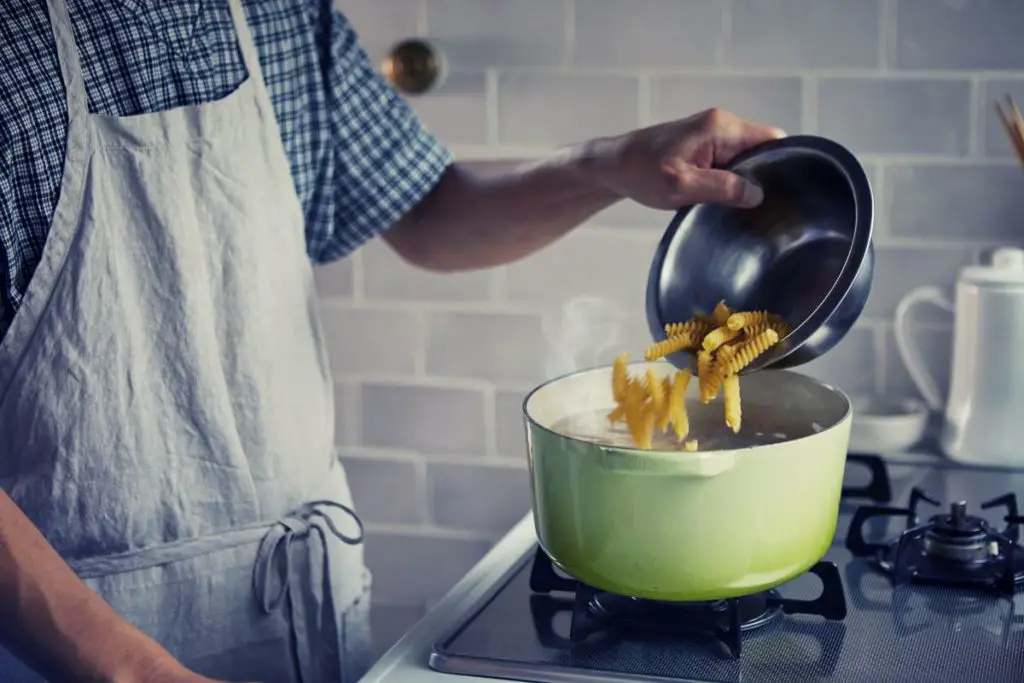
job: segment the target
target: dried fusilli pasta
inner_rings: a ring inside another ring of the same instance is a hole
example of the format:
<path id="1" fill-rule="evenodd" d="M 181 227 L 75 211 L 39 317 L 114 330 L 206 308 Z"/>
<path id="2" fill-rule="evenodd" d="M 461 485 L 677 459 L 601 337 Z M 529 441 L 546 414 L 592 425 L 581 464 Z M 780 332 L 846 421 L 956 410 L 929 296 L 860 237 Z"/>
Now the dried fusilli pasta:
<path id="1" fill-rule="evenodd" d="M 719 301 L 710 315 L 699 315 L 688 321 L 665 325 L 666 339 L 647 348 L 644 355 L 646 360 L 651 361 L 682 351 L 696 354 L 697 363 L 698 397 L 704 403 L 708 403 L 722 393 L 726 423 L 735 433 L 740 430 L 742 419 L 739 373 L 791 332 L 791 326 L 779 316 L 765 311 L 731 311 L 724 301 Z M 613 365 L 612 388 L 616 406 L 607 416 L 613 422 L 625 421 L 637 448 L 651 448 L 654 428 L 664 433 L 671 427 L 683 450 L 697 450 L 697 440 L 688 440 L 689 422 L 685 402 L 685 395 L 693 374 L 687 370 L 678 371 L 672 379 L 663 378 L 659 381 L 650 369 L 642 380 L 630 378 L 627 370 L 628 356 L 621 354 Z"/>

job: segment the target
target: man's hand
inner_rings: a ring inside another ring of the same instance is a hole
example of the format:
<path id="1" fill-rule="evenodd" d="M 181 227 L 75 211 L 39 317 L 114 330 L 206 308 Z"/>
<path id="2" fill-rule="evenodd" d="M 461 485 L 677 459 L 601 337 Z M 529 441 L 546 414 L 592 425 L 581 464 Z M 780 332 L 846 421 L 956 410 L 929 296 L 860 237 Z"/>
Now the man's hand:
<path id="1" fill-rule="evenodd" d="M 737 175 L 718 169 L 740 153 L 758 144 L 786 136 L 782 129 L 743 120 L 724 110 L 711 109 L 685 119 L 657 125 L 612 138 L 596 140 L 588 144 L 584 155 L 586 166 L 600 184 L 620 196 L 657 209 L 673 210 L 696 203 L 716 203 L 744 207 L 758 206 L 764 197 L 761 189 Z"/>

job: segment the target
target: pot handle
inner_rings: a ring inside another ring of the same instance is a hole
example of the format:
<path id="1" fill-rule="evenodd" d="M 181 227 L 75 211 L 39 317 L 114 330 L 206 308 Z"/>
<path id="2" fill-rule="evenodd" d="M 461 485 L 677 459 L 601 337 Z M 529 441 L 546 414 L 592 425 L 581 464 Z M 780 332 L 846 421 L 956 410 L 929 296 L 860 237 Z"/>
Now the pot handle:
<path id="1" fill-rule="evenodd" d="M 911 329 L 911 313 L 913 308 L 919 304 L 929 304 L 951 313 L 955 313 L 955 306 L 939 288 L 934 286 L 923 286 L 910 291 L 898 303 L 894 318 L 894 334 L 898 352 L 914 384 L 931 409 L 935 411 L 941 410 L 943 401 L 939 390 L 924 361 Z"/>
<path id="2" fill-rule="evenodd" d="M 640 475 L 649 475 L 700 478 L 709 478 L 723 474 L 733 469 L 736 464 L 735 451 L 679 452 L 645 451 L 628 451 L 613 449 L 604 449 L 602 466 L 606 469 Z"/>

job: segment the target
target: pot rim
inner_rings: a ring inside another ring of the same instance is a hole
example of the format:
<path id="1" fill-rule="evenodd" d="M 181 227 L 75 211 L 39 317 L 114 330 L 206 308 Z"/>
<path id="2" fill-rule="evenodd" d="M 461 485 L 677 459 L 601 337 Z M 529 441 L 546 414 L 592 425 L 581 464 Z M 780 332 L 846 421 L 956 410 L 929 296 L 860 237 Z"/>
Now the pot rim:
<path id="1" fill-rule="evenodd" d="M 851 420 L 853 411 L 851 398 L 840 389 L 800 373 L 790 370 L 759 370 L 801 377 L 835 393 L 845 401 L 846 409 L 842 416 L 827 428 L 815 433 L 771 444 L 745 446 L 737 448 L 690 451 L 676 450 L 671 451 L 648 449 L 626 446 L 612 446 L 562 434 L 542 424 L 531 415 L 527 408 L 528 403 L 535 393 L 555 383 L 577 375 L 604 369 L 611 371 L 611 365 L 603 364 L 569 372 L 547 380 L 538 385 L 528 392 L 522 401 L 521 412 L 530 425 L 550 435 L 582 443 L 605 452 L 610 455 L 622 457 L 643 458 L 653 462 L 679 463 L 681 459 L 685 461 L 693 461 L 706 460 L 715 455 L 745 453 L 781 445 L 795 443 L 824 434 Z M 651 361 L 635 360 L 630 362 L 628 366 L 651 365 Z"/>

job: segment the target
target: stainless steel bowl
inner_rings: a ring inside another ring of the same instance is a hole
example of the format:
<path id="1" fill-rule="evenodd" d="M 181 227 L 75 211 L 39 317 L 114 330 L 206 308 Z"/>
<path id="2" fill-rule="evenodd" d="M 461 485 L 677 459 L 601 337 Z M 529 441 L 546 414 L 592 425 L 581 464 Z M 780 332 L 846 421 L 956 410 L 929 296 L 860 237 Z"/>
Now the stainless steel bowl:
<path id="1" fill-rule="evenodd" d="M 745 369 L 744 374 L 763 368 L 789 368 L 807 363 L 836 346 L 862 312 L 870 290 L 874 264 L 872 241 L 873 202 L 870 184 L 861 164 L 851 152 L 833 141 L 815 136 L 792 136 L 765 144 L 740 155 L 727 168 L 759 184 L 764 189 L 765 201 L 755 209 L 739 209 L 717 205 L 698 205 L 680 210 L 669 225 L 657 249 L 650 271 L 647 290 L 647 319 L 653 339 L 665 339 L 664 325 L 689 319 L 699 313 L 708 313 L 723 299 L 734 310 L 766 310 L 784 317 L 794 328 L 777 346 Z M 681 352 L 668 357 L 676 367 L 694 368 L 693 355 Z"/>

